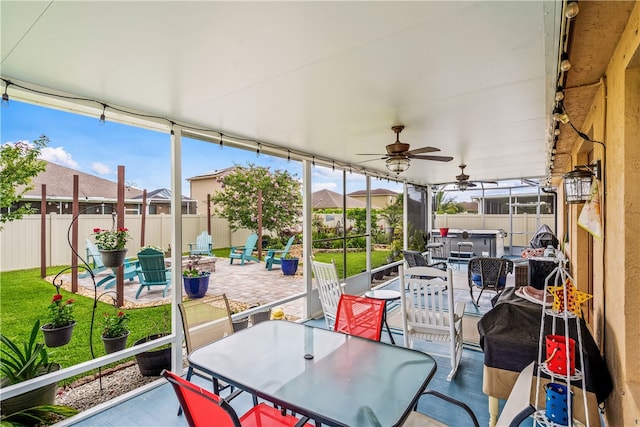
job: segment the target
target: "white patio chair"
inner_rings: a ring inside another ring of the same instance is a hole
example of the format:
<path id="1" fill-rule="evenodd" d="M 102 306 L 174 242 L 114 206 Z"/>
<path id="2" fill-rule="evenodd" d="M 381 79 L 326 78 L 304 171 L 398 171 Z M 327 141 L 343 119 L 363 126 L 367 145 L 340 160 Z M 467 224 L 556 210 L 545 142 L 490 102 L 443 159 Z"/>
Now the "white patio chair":
<path id="1" fill-rule="evenodd" d="M 311 263 L 316 282 L 325 320 L 329 330 L 333 330 L 336 318 L 337 311 L 340 298 L 343 293 L 343 288 L 344 284 L 340 282 L 334 260 L 330 263 L 326 263 L 315 261 L 311 256 Z"/>
<path id="2" fill-rule="evenodd" d="M 462 355 L 463 345 L 462 326 L 465 304 L 461 302 L 456 303 L 454 308 L 452 272 L 451 267 L 444 271 L 430 267 L 413 267 L 402 270 L 400 276 L 400 289 L 406 289 L 406 292 L 401 292 L 401 300 L 403 316 L 402 321 L 405 347 L 413 348 L 415 340 L 429 341 L 445 341 L 449 343 L 449 350 L 451 361 L 451 370 L 447 378 L 449 382 L 455 375 Z M 425 292 L 428 287 L 429 291 Z"/>

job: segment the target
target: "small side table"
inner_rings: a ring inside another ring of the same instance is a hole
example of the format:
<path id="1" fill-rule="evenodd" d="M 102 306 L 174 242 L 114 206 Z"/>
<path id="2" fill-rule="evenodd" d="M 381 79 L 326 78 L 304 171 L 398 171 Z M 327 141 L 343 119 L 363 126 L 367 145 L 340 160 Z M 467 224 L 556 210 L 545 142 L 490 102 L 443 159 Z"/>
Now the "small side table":
<path id="1" fill-rule="evenodd" d="M 366 297 L 375 299 L 384 300 L 385 302 L 385 309 L 383 315 L 383 323 L 387 330 L 391 343 L 395 345 L 395 342 L 386 318 L 387 304 L 390 301 L 400 300 L 401 296 L 400 292 L 393 290 L 370 290 L 363 295 Z"/>

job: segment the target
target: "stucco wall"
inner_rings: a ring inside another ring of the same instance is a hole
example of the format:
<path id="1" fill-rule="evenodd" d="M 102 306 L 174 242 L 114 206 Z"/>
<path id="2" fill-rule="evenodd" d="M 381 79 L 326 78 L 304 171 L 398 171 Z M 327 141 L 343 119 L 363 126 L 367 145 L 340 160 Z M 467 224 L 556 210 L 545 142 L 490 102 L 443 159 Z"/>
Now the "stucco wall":
<path id="1" fill-rule="evenodd" d="M 640 3 L 637 3 L 617 47 L 582 130 L 594 139 L 606 142 L 606 152 L 598 143 L 593 146 L 577 137 L 573 158 L 574 165 L 587 163 L 587 153 L 593 149 L 593 159 L 600 159 L 604 165 L 604 202 L 605 232 L 603 241 L 594 240 L 591 267 L 587 255 L 587 234 L 576 225 L 581 206 L 569 206 L 568 224 L 570 242 L 568 250 L 578 286 L 592 270 L 594 289 L 594 316 L 591 320 L 591 327 L 601 347 L 613 379 L 614 389 L 606 402 L 605 416 L 608 426 L 640 425 L 640 360 L 637 350 L 640 342 L 640 204 Z"/>

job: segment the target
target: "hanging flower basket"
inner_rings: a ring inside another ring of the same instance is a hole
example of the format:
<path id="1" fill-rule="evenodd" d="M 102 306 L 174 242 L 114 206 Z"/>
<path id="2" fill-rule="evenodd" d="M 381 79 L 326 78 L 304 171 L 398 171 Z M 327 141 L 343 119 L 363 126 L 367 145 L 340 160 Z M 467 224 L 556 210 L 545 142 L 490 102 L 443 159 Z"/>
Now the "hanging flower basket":
<path id="1" fill-rule="evenodd" d="M 128 335 L 129 337 L 129 330 L 124 335 L 116 337 L 110 338 L 102 336 L 103 344 L 104 344 L 105 352 L 108 354 L 113 353 L 125 349 L 127 345 Z"/>
<path id="2" fill-rule="evenodd" d="M 71 341 L 73 329 L 76 323 L 74 320 L 72 323 L 66 326 L 61 327 L 57 328 L 52 328 L 52 324 L 49 323 L 42 326 L 41 329 L 43 333 L 44 337 L 45 345 L 50 348 L 59 347 L 65 345 Z"/>
<path id="3" fill-rule="evenodd" d="M 109 268 L 122 266 L 124 263 L 128 249 L 124 249 L 112 250 L 105 250 L 99 249 L 104 266 Z"/>

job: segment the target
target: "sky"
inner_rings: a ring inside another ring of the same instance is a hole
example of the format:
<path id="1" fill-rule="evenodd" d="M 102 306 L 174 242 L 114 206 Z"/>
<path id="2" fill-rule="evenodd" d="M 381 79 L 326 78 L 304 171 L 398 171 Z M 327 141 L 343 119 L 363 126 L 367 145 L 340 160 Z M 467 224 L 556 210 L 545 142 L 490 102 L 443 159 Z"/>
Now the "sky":
<path id="1" fill-rule="evenodd" d="M 102 125 L 97 118 L 10 100 L 9 106 L 3 106 L 0 112 L 1 144 L 35 140 L 46 134 L 50 142 L 42 151 L 42 158 L 50 162 L 116 182 L 118 165 L 125 165 L 125 180 L 127 185 L 150 191 L 162 188 L 170 188 L 170 143 L 168 134 L 107 121 Z M 301 163 L 262 154 L 258 157 L 255 152 L 225 146 L 221 149 L 219 145 L 191 139 L 183 138 L 182 150 L 182 189 L 183 195 L 190 196 L 188 178 L 231 166 L 252 164 L 288 171 L 300 180 L 302 175 Z M 328 189 L 342 193 L 341 172 L 318 166 L 312 169 L 313 191 Z M 365 177 L 354 173 L 348 176 L 347 192 L 365 189 Z M 399 192 L 403 189 L 400 184 L 373 179 L 371 188 L 389 188 Z"/>

